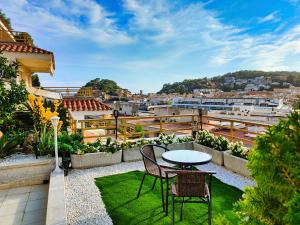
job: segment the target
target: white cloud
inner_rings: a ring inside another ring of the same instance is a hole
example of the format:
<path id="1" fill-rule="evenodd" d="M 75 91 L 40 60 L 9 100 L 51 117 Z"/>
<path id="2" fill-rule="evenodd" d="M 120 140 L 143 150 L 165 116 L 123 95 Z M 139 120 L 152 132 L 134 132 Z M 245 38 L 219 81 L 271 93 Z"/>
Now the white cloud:
<path id="1" fill-rule="evenodd" d="M 258 19 L 259 24 L 260 23 L 273 22 L 277 22 L 281 21 L 280 17 L 279 16 L 279 12 L 277 11 L 275 11 L 269 14 L 264 17 Z"/>
<path id="2" fill-rule="evenodd" d="M 113 20 L 108 17 L 112 15 L 105 11 L 103 7 L 94 0 L 55 0 L 40 2 L 39 5 L 33 4 L 24 0 L 23 0 L 21 5 L 19 0 L 8 0 L 6 4 L 0 5 L 1 8 L 6 12 L 9 17 L 13 18 L 12 22 L 14 27 L 18 29 L 26 29 L 33 34 L 39 32 L 49 32 L 53 35 L 58 36 L 67 36 L 91 40 L 102 45 L 126 44 L 131 43 L 134 41 L 127 33 L 118 29 Z M 86 18 L 84 26 L 81 21 L 80 21 L 83 17 Z"/>

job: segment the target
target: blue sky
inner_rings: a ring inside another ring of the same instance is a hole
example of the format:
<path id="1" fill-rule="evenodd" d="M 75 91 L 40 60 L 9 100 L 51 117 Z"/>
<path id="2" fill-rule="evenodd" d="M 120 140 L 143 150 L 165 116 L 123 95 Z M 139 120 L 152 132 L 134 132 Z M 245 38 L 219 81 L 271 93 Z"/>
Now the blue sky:
<path id="1" fill-rule="evenodd" d="M 300 0 L 294 0 L 178 0 L 50 0 L 46 1 L 30 0 L 0 0 L 0 7 L 10 19 L 15 30 L 26 31 L 32 35 L 37 46 L 55 52 L 56 70 L 53 77 L 46 74 L 39 75 L 43 86 L 79 86 L 96 77 L 113 79 L 121 86 L 135 92 L 141 89 L 147 92 L 154 92 L 159 90 L 163 83 L 179 81 L 191 78 L 208 77 L 238 70 L 257 69 L 269 71 L 280 70 L 300 71 Z"/>

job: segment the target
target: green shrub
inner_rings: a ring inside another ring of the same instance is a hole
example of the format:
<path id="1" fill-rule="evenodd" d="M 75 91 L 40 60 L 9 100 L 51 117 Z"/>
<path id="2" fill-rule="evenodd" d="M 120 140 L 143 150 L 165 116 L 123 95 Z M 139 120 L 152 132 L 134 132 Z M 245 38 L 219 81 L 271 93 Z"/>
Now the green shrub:
<path id="1" fill-rule="evenodd" d="M 53 130 L 48 131 L 45 125 L 44 127 L 40 132 L 38 135 L 38 145 L 37 145 L 39 153 L 41 156 L 48 155 L 53 155 L 54 153 L 54 147 Z"/>
<path id="2" fill-rule="evenodd" d="M 10 155 L 14 153 L 13 149 L 14 150 L 18 144 L 18 142 L 16 138 L 7 136 L 8 135 L 2 135 L 4 136 L 0 137 L 0 158 L 3 158 Z"/>
<path id="3" fill-rule="evenodd" d="M 83 139 L 82 135 L 78 132 L 74 134 L 69 134 L 68 132 L 64 131 L 58 135 L 58 147 L 59 151 L 63 153 L 64 152 L 68 154 L 73 154 L 77 152 L 83 145 L 82 143 Z"/>
<path id="4" fill-rule="evenodd" d="M 229 147 L 229 143 L 228 139 L 223 136 L 219 136 L 215 137 L 212 144 L 213 148 L 219 151 L 227 151 Z"/>
<path id="5" fill-rule="evenodd" d="M 203 131 L 198 131 L 196 135 L 196 142 L 205 146 L 213 148 L 213 144 L 215 140 L 215 136 L 208 131 L 206 130 L 201 130 Z"/>
<path id="6" fill-rule="evenodd" d="M 247 159 L 249 153 L 249 149 L 245 147 L 244 147 L 242 142 L 231 142 L 229 145 L 228 149 L 229 149 L 231 154 L 238 157 L 242 158 Z"/>
<path id="7" fill-rule="evenodd" d="M 250 153 L 249 158 L 248 167 L 256 183 L 256 187 L 246 188 L 242 201 L 241 199 L 236 206 L 236 210 L 238 215 L 241 220 L 241 224 L 260 225 L 293 225 L 300 224 L 300 135 L 300 116 L 299 112 L 293 112 L 286 120 L 282 120 L 276 125 L 269 128 L 265 135 L 257 137 L 256 141 L 256 145 Z"/>

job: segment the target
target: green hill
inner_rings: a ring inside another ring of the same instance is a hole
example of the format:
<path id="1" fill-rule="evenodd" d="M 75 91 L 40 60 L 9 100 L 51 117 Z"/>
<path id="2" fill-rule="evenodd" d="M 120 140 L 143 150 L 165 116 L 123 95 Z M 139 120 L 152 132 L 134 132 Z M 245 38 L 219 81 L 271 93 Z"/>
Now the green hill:
<path id="1" fill-rule="evenodd" d="M 246 86 L 246 84 L 242 85 L 235 85 L 234 83 L 226 84 L 225 82 L 227 78 L 233 77 L 236 79 L 253 79 L 257 77 L 263 76 L 270 79 L 273 83 L 274 82 L 280 83 L 275 86 L 270 84 L 270 88 L 278 87 L 282 88 L 287 87 L 285 83 L 289 83 L 295 86 L 300 86 L 300 72 L 278 71 L 274 72 L 256 71 L 250 71 L 246 70 L 244 71 L 239 71 L 231 73 L 227 73 L 223 75 L 210 78 L 205 77 L 196 79 L 187 79 L 180 82 L 170 83 L 164 84 L 162 88 L 158 93 L 181 93 L 179 94 L 188 93 L 192 93 L 194 89 L 211 88 L 216 88 L 220 89 L 224 91 L 228 91 L 242 89 Z"/>

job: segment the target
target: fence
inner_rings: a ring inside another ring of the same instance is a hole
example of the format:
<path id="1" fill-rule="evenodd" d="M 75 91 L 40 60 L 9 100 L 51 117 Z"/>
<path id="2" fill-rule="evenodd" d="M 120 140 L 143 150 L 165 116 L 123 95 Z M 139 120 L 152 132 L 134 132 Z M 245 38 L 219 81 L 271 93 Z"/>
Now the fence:
<path id="1" fill-rule="evenodd" d="M 156 116 L 134 117 L 120 117 L 116 120 L 115 118 L 103 119 L 95 119 L 75 120 L 71 116 L 70 120 L 70 124 L 72 132 L 81 131 L 85 141 L 94 141 L 99 138 L 101 139 L 109 137 L 114 137 L 119 140 L 125 142 L 129 140 L 144 137 L 155 137 L 162 133 L 170 133 L 190 135 L 199 130 L 208 130 L 217 135 L 222 135 L 226 137 L 231 141 L 241 141 L 248 145 L 252 145 L 256 136 L 261 135 L 269 125 L 260 123 L 229 119 L 225 119 L 217 117 L 199 114 L 199 115 L 188 114 L 186 115 L 170 115 Z"/>

